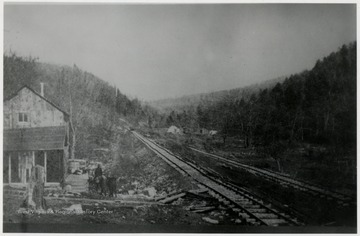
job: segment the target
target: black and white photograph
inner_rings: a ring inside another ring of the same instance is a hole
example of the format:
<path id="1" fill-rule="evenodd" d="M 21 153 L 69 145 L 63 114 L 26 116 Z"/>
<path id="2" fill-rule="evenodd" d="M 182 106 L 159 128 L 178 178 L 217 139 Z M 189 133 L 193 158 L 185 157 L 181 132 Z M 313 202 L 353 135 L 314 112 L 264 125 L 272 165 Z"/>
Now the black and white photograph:
<path id="1" fill-rule="evenodd" d="M 217 3 L 33 2 L 3 2 L 3 101 L 2 105 L 3 233 L 226 233 L 357 233 L 357 3 Z"/>

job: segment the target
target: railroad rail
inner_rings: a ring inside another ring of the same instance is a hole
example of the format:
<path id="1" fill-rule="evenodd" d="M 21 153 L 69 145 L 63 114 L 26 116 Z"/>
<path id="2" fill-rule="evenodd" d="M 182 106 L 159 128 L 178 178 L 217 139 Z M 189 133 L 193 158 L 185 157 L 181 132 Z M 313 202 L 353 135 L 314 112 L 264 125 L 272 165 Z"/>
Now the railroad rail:
<path id="1" fill-rule="evenodd" d="M 141 135 L 134 131 L 131 132 L 150 149 L 171 166 L 184 175 L 189 176 L 210 191 L 209 194 L 238 214 L 241 219 L 252 225 L 279 226 L 281 225 L 292 226 L 302 225 L 303 224 L 293 217 L 282 213 L 273 208 L 269 205 L 264 204 L 263 201 L 255 198 L 248 192 L 232 187 L 209 175 L 206 171 L 191 163 L 172 153 L 172 152 L 145 138 Z"/>
<path id="2" fill-rule="evenodd" d="M 327 198 L 329 200 L 336 200 L 338 204 L 345 206 L 349 206 L 349 204 L 354 204 L 355 201 L 354 198 L 348 195 L 329 190 L 317 185 L 307 182 L 294 179 L 295 178 L 288 177 L 272 171 L 266 170 L 249 165 L 244 164 L 237 161 L 231 160 L 221 156 L 205 152 L 192 147 L 188 147 L 194 151 L 216 159 L 221 161 L 234 167 L 240 168 L 266 179 L 270 181 L 277 182 L 283 186 L 287 187 L 291 187 L 296 189 L 310 194 L 315 196 L 319 196 L 323 198 Z"/>

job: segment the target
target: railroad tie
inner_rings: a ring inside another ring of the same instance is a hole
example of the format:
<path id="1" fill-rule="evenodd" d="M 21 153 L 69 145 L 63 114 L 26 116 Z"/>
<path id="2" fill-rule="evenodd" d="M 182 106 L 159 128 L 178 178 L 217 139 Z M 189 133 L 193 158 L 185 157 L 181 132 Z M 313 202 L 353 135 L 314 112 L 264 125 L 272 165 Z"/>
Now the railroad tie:
<path id="1" fill-rule="evenodd" d="M 263 219 L 262 221 L 268 225 L 271 226 L 277 226 L 281 224 L 285 224 L 288 222 L 284 221 L 286 220 L 280 219 L 276 218 L 278 219 Z"/>
<path id="2" fill-rule="evenodd" d="M 264 219 L 274 219 L 278 218 L 277 215 L 276 215 L 272 213 L 254 213 L 252 214 L 259 218 Z"/>
<path id="3" fill-rule="evenodd" d="M 262 208 L 248 208 L 247 210 L 252 213 L 266 213 L 267 210 Z"/>

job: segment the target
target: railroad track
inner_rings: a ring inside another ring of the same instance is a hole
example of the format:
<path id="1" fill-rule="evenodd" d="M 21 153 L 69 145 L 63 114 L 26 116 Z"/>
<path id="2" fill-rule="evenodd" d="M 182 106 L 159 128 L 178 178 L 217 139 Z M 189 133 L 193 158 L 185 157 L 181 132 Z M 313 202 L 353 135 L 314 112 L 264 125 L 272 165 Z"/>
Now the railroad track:
<path id="1" fill-rule="evenodd" d="M 189 176 L 207 189 L 208 189 L 209 194 L 237 213 L 241 220 L 245 220 L 249 224 L 254 225 L 277 226 L 296 226 L 303 224 L 293 217 L 282 213 L 273 208 L 269 205 L 265 204 L 262 200 L 257 199 L 247 192 L 225 183 L 218 179 L 210 175 L 204 170 L 174 154 L 168 150 L 151 141 L 134 131 L 132 133 L 150 149 L 171 166 L 184 175 Z"/>
<path id="2" fill-rule="evenodd" d="M 213 154 L 209 153 L 196 149 L 192 147 L 188 147 L 194 151 L 216 159 L 221 161 L 231 166 L 243 169 L 251 173 L 259 176 L 270 181 L 276 182 L 280 184 L 285 187 L 291 187 L 296 189 L 321 198 L 325 198 L 329 200 L 335 200 L 339 204 L 343 206 L 348 206 L 351 204 L 356 204 L 354 198 L 348 195 L 329 190 L 317 185 L 302 181 L 297 180 L 280 174 L 272 171 L 262 169 L 252 166 L 240 163 L 236 161 L 232 160 Z"/>

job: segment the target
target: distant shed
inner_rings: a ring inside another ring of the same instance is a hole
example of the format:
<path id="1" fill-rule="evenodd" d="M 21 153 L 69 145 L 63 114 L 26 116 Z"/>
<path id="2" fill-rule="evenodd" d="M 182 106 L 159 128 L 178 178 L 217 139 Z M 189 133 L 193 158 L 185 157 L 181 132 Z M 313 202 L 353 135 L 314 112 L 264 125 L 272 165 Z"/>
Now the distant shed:
<path id="1" fill-rule="evenodd" d="M 201 135 L 205 135 L 209 134 L 209 131 L 205 128 L 201 128 L 200 127 L 199 132 Z"/>
<path id="2" fill-rule="evenodd" d="M 213 136 L 217 134 L 219 132 L 215 130 L 210 130 L 209 133 L 210 136 Z"/>
<path id="3" fill-rule="evenodd" d="M 177 134 L 181 134 L 182 132 L 180 131 L 182 130 L 177 127 L 173 125 L 174 126 L 169 127 L 167 131 L 167 133 Z"/>

